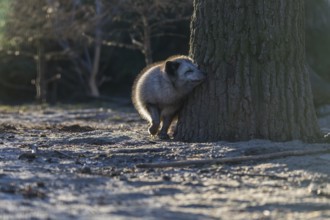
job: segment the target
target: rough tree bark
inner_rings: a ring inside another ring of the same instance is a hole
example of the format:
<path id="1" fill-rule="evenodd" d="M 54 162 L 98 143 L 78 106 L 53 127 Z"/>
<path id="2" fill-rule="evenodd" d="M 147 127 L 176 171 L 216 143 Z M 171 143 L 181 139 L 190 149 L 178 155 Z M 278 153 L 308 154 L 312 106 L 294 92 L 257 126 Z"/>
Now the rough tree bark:
<path id="1" fill-rule="evenodd" d="M 285 0 L 271 1 L 257 0 L 253 1 L 239 0 L 194 0 L 194 12 L 191 24 L 191 40 L 190 54 L 202 68 L 208 72 L 208 80 L 195 90 L 188 99 L 179 115 L 175 138 L 184 141 L 205 141 L 228 140 L 238 141 L 258 138 L 282 141 L 296 139 L 309 140 L 319 137 L 320 133 L 313 104 L 311 88 L 308 73 L 305 65 L 304 0 Z"/>

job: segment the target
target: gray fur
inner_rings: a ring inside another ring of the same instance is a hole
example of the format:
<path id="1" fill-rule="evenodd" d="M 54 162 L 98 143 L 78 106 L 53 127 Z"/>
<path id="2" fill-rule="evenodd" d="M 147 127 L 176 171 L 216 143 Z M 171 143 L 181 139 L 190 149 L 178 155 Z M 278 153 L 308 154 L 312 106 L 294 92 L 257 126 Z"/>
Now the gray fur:
<path id="1" fill-rule="evenodd" d="M 133 85 L 132 98 L 133 104 L 143 119 L 148 120 L 150 124 L 149 131 L 150 135 L 157 135 L 163 139 L 168 138 L 168 129 L 183 103 L 184 98 L 198 85 L 205 79 L 205 73 L 198 69 L 197 65 L 193 63 L 192 59 L 186 56 L 173 56 L 164 61 L 146 67 L 137 77 Z M 159 129 L 161 124 L 161 129 Z"/>

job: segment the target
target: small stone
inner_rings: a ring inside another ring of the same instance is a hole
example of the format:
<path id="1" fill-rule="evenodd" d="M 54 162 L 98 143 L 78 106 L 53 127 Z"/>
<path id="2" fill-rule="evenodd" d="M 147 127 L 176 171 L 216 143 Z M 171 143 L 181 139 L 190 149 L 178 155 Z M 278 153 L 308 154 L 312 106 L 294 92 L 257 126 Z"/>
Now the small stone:
<path id="1" fill-rule="evenodd" d="M 37 187 L 44 188 L 45 187 L 45 183 L 43 182 L 38 182 L 36 183 Z"/>
<path id="2" fill-rule="evenodd" d="M 171 177 L 166 175 L 162 176 L 163 181 L 171 181 Z"/>
<path id="3" fill-rule="evenodd" d="M 127 181 L 128 180 L 127 176 L 121 175 L 119 178 L 120 181 Z"/>
<path id="4" fill-rule="evenodd" d="M 30 153 L 25 153 L 21 154 L 18 158 L 18 159 L 23 160 L 27 160 L 31 161 L 35 159 L 36 159 L 36 154 Z"/>
<path id="5" fill-rule="evenodd" d="M 81 173 L 87 174 L 91 174 L 92 172 L 91 168 L 87 166 L 84 165 L 81 170 Z"/>

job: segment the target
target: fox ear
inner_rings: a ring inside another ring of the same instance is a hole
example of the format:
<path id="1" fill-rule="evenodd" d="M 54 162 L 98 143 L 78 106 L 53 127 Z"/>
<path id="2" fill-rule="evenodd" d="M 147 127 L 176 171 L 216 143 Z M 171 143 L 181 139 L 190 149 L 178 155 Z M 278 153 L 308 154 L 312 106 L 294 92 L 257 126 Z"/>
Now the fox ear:
<path id="1" fill-rule="evenodd" d="M 180 63 L 173 61 L 166 61 L 165 66 L 165 71 L 168 75 L 173 76 L 175 76 L 178 68 L 179 68 L 180 64 Z"/>

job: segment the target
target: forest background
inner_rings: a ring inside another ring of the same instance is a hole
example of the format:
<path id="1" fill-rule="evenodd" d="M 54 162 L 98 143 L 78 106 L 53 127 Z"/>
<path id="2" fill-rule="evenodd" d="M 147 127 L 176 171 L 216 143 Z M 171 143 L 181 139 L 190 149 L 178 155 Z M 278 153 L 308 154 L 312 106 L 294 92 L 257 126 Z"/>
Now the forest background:
<path id="1" fill-rule="evenodd" d="M 189 49 L 189 32 L 190 17 L 192 13 L 192 0 L 177 1 L 145 0 L 30 0 L 26 1 L 16 0 L 0 0 L 0 103 L 7 104 L 16 104 L 36 101 L 49 103 L 86 101 L 92 99 L 99 99 L 112 100 L 116 98 L 129 98 L 132 84 L 135 77 L 147 64 L 164 59 L 173 54 L 187 54 Z M 326 82 L 330 82 L 330 63 L 328 59 L 330 48 L 330 5 L 328 0 L 306 0 L 306 47 L 308 62 L 312 70 Z"/>

